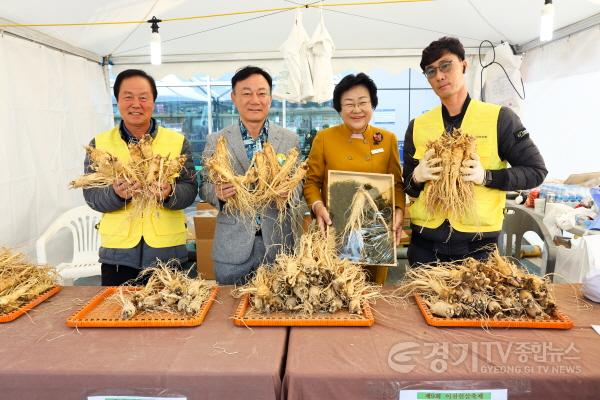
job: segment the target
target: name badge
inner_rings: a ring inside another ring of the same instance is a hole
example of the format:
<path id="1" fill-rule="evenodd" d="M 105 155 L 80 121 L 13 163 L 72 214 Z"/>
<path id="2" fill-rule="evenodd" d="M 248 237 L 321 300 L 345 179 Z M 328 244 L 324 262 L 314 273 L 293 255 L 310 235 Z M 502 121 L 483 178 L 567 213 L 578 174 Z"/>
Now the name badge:
<path id="1" fill-rule="evenodd" d="M 372 149 L 371 152 L 373 154 L 383 153 L 384 151 L 384 149 L 382 148 L 378 148 L 376 149 Z"/>

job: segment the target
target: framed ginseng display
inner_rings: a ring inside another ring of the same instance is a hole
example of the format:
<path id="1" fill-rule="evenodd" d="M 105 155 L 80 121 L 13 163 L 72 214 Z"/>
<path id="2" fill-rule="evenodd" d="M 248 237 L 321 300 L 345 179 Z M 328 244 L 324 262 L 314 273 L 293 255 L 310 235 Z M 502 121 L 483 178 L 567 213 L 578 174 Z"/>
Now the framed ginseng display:
<path id="1" fill-rule="evenodd" d="M 340 257 L 346 258 L 355 263 L 370 265 L 389 266 L 396 266 L 396 250 L 393 233 L 394 197 L 394 182 L 393 175 L 389 174 L 361 173 L 357 172 L 330 170 L 328 175 L 327 198 L 327 204 L 338 243 Z"/>

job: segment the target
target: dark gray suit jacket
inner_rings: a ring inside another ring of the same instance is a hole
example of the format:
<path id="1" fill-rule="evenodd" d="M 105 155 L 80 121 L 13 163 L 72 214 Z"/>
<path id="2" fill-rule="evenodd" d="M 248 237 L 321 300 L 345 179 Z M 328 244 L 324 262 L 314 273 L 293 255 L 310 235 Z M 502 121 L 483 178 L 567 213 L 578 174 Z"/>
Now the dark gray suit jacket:
<path id="1" fill-rule="evenodd" d="M 212 253 L 215 262 L 230 264 L 241 264 L 248 260 L 251 254 L 254 241 L 256 224 L 255 220 L 242 219 L 238 215 L 230 214 L 220 211 L 218 215 Z M 280 252 L 283 246 L 291 250 L 293 245 L 290 216 L 286 216 L 282 223 L 278 223 L 278 212 L 275 206 L 269 206 L 261 216 L 261 225 L 262 235 L 267 252 L 264 262 L 272 263 L 276 254 Z M 243 175 L 250 166 L 250 161 L 247 156 L 238 123 L 208 136 L 203 155 L 203 161 L 211 156 L 214 152 L 219 136 L 224 135 L 227 141 L 229 151 L 232 156 L 232 165 L 237 175 Z M 297 135 L 288 130 L 271 123 L 268 134 L 268 141 L 274 148 L 276 153 L 285 153 L 293 147 L 299 148 L 299 140 Z M 220 210 L 219 201 L 216 196 L 214 186 L 204 178 L 200 193 L 203 199 L 212 204 Z"/>

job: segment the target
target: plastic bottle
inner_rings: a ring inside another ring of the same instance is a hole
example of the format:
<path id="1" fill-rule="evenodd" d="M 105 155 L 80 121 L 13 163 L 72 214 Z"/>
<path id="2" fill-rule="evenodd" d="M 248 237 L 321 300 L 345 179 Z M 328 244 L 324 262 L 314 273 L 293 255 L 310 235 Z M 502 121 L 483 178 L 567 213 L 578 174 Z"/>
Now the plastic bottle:
<path id="1" fill-rule="evenodd" d="M 540 189 L 539 198 L 543 198 L 542 199 L 546 197 L 547 190 L 547 186 L 546 184 L 542 184 L 540 187 Z"/>

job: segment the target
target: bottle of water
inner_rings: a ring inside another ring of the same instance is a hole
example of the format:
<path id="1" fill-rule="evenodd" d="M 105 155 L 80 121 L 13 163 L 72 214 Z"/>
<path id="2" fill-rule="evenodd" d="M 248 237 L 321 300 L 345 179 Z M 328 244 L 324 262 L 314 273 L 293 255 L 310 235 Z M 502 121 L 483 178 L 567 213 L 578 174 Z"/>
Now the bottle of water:
<path id="1" fill-rule="evenodd" d="M 565 201 L 565 188 L 560 186 L 556 195 L 556 202 L 559 203 L 564 203 Z"/>
<path id="2" fill-rule="evenodd" d="M 539 198 L 544 199 L 546 197 L 547 189 L 547 184 L 542 184 L 540 187 Z"/>
<path id="3" fill-rule="evenodd" d="M 577 201 L 577 197 L 575 191 L 574 192 L 573 190 L 569 192 L 568 201 L 570 206 L 574 208 L 578 203 Z"/>

